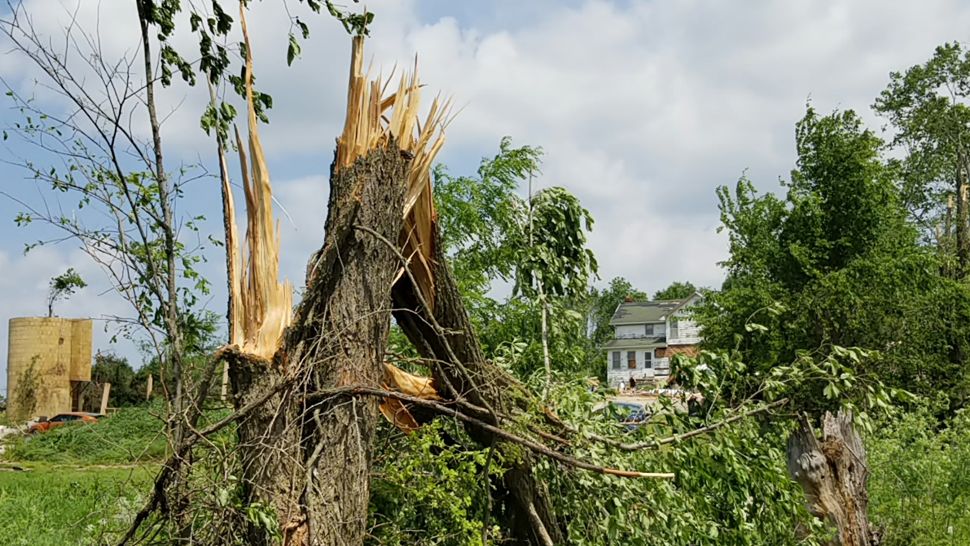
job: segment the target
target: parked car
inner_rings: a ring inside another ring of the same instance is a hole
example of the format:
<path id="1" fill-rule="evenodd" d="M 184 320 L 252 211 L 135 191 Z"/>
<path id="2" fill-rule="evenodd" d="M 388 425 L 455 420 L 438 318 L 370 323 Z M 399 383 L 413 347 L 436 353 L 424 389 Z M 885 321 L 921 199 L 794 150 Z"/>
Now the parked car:
<path id="1" fill-rule="evenodd" d="M 28 433 L 46 432 L 54 428 L 70 423 L 85 422 L 83 423 L 94 424 L 104 416 L 100 414 L 83 412 L 68 412 L 58 414 L 50 418 L 42 418 L 36 423 L 31 424 L 28 428 Z"/>
<path id="2" fill-rule="evenodd" d="M 634 430 L 649 419 L 651 413 L 645 403 L 622 400 L 612 400 L 607 402 L 599 404 L 593 409 L 594 413 L 602 413 L 615 419 L 625 426 L 628 431 Z"/>
<path id="3" fill-rule="evenodd" d="M 646 408 L 643 404 L 628 402 L 622 402 L 614 401 L 611 404 L 618 418 L 623 424 L 632 425 L 643 422 L 647 419 L 648 415 Z"/>

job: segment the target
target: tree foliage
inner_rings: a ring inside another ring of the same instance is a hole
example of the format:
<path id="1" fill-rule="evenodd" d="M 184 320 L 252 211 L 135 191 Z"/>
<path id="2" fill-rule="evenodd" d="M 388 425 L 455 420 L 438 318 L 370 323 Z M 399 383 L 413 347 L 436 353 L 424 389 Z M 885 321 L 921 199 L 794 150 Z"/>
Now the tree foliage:
<path id="1" fill-rule="evenodd" d="M 49 290 L 47 299 L 48 317 L 54 317 L 53 310 L 54 304 L 59 300 L 66 299 L 75 293 L 75 291 L 87 286 L 87 284 L 77 272 L 72 268 L 68 268 L 65 272 L 52 278 L 49 284 Z"/>
<path id="2" fill-rule="evenodd" d="M 719 189 L 723 227 L 729 234 L 730 257 L 724 264 L 729 274 L 720 293 L 713 294 L 704 316 L 705 342 L 711 347 L 737 347 L 758 373 L 765 373 L 778 362 L 790 361 L 800 354 L 830 354 L 833 346 L 860 347 L 870 352 L 854 366 L 857 373 L 870 375 L 898 388 L 926 394 L 945 388 L 957 405 L 966 399 L 967 377 L 964 364 L 967 345 L 966 317 L 970 304 L 967 288 L 940 275 L 934 251 L 921 246 L 899 195 L 896 167 L 882 157 L 882 144 L 850 110 L 820 117 L 811 107 L 796 129 L 798 159 L 785 198 L 757 194 L 749 181 L 741 179 L 732 193 L 725 186 Z M 819 392 L 806 395 L 807 406 L 818 410 L 827 405 L 810 402 L 827 399 Z M 866 391 L 843 392 L 846 396 L 866 397 Z"/>
<path id="3" fill-rule="evenodd" d="M 675 281 L 665 288 L 655 293 L 653 297 L 654 300 L 674 300 L 688 298 L 698 291 L 697 287 L 689 281 L 682 282 L 678 281 Z"/>
<path id="4" fill-rule="evenodd" d="M 542 152 L 541 148 L 527 146 L 513 147 L 511 138 L 504 136 L 499 145 L 499 152 L 491 158 L 482 160 L 475 176 L 451 176 L 443 165 L 438 165 L 434 172 L 434 197 L 439 216 L 443 244 L 464 296 L 474 302 L 478 301 L 488 293 L 494 281 L 511 281 L 518 262 L 517 233 L 521 230 L 525 205 L 518 193 L 519 185 L 538 167 Z"/>
<path id="5" fill-rule="evenodd" d="M 609 281 L 608 286 L 600 290 L 592 289 L 589 295 L 593 302 L 591 307 L 589 319 L 593 343 L 598 346 L 604 343 L 613 337 L 613 328 L 609 323 L 618 306 L 628 298 L 634 301 L 643 301 L 648 299 L 648 294 L 635 288 L 628 280 L 622 277 L 616 277 Z"/>
<path id="6" fill-rule="evenodd" d="M 970 417 L 965 411 L 941 422 L 936 417 L 943 408 L 932 409 L 933 401 L 907 412 L 901 412 L 884 423 L 879 434 L 871 436 L 866 446 L 872 470 L 869 485 L 871 520 L 881 528 L 884 546 L 900 546 L 912 544 L 935 546 L 970 543 L 970 511 L 965 510 L 970 496 Z"/>
<path id="7" fill-rule="evenodd" d="M 531 202 L 520 194 L 521 187 L 540 166 L 541 148 L 526 146 L 514 147 L 510 138 L 505 137 L 500 142 L 498 155 L 482 160 L 475 176 L 453 176 L 442 166 L 436 167 L 434 193 L 445 251 L 486 351 L 497 356 L 522 377 L 528 377 L 543 364 L 541 317 L 534 305 L 540 303 L 538 280 L 544 281 L 545 304 L 549 306 L 548 349 L 556 370 L 566 372 L 590 371 L 590 344 L 585 325 L 588 285 L 596 270 L 596 259 L 587 247 L 586 233 L 592 226 L 592 217 L 577 198 L 561 187 L 548 188 L 536 193 Z M 514 293 L 504 300 L 493 297 L 493 283 L 512 283 Z"/>
<path id="8" fill-rule="evenodd" d="M 890 83 L 875 101 L 874 110 L 889 120 L 895 132 L 893 142 L 905 155 L 901 163 L 903 173 L 900 188 L 904 202 L 928 238 L 935 239 L 947 256 L 956 258 L 958 268 L 948 267 L 957 277 L 965 274 L 970 256 L 970 238 L 968 232 L 967 186 L 970 176 L 970 52 L 964 50 L 958 42 L 940 45 L 927 62 L 913 66 L 905 71 L 890 73 Z"/>

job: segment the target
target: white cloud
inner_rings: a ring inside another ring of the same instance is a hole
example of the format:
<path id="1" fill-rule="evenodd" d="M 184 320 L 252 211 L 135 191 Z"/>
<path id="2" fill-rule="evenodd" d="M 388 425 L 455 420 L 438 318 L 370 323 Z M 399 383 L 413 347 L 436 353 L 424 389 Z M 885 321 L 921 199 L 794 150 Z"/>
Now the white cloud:
<path id="1" fill-rule="evenodd" d="M 375 70 L 410 65 L 417 52 L 428 97 L 438 90 L 454 98 L 462 112 L 451 126 L 442 159 L 454 174 L 473 172 L 480 156 L 492 156 L 502 135 L 545 148 L 546 157 L 540 185 L 563 185 L 578 194 L 597 220 L 592 240 L 604 281 L 620 274 L 651 293 L 676 279 L 717 286 L 722 274 L 715 264 L 726 255 L 726 240 L 715 233 L 718 222 L 714 187 L 733 183 L 745 169 L 760 188 L 773 189 L 778 176 L 786 176 L 793 163 L 793 128 L 810 96 L 817 109 L 855 108 L 876 128 L 882 124 L 867 109 L 888 79 L 888 73 L 926 60 L 938 43 L 966 38 L 970 22 L 970 5 L 957 0 L 788 2 L 783 0 L 658 2 L 645 0 L 542 3 L 542 10 L 508 1 L 497 11 L 486 5 L 462 6 L 460 14 L 430 16 L 416 0 L 368 2 L 377 17 L 368 47 Z M 326 176 L 343 114 L 349 41 L 341 28 L 325 16 L 307 16 L 313 32 L 294 66 L 284 66 L 288 18 L 275 2 L 254 3 L 249 19 L 255 50 L 257 85 L 275 97 L 271 123 L 261 129 L 280 200 L 293 219 L 281 219 L 284 273 L 298 284 L 308 255 L 320 244 L 327 197 Z M 198 128 L 198 116 L 207 99 L 204 89 L 173 86 L 162 93 L 166 110 L 181 104 L 165 125 L 170 156 L 211 161 L 212 142 Z M 136 46 L 129 13 L 101 6 L 100 20 L 116 53 Z M 0 237 L 11 282 L 20 284 L 37 275 L 25 259 L 13 256 L 21 242 Z M 0 56 L 3 75 L 29 85 L 28 68 L 11 56 Z M 218 213 L 218 193 L 214 188 L 193 203 Z M 47 10 L 71 0 L 31 0 L 29 4 Z M 85 17 L 96 15 L 96 3 L 82 2 Z M 190 36 L 182 36 L 179 43 L 193 51 Z M 215 273 L 222 258 L 212 257 L 209 264 Z M 206 224 L 219 236 L 218 221 Z M 5 290 L 4 301 L 21 297 Z"/>
<path id="2" fill-rule="evenodd" d="M 7 320 L 14 317 L 31 316 L 47 316 L 47 298 L 50 278 L 73 267 L 89 285 L 80 289 L 72 296 L 55 304 L 54 315 L 68 317 L 88 317 L 94 319 L 93 338 L 95 350 L 119 352 L 137 366 L 139 359 L 137 353 L 130 343 L 111 344 L 111 337 L 117 330 L 109 325 L 109 318 L 130 316 L 130 309 L 108 286 L 101 271 L 84 253 L 76 249 L 44 246 L 35 249 L 26 255 L 0 251 L 0 271 L 5 272 L 0 277 L 0 292 L 3 296 L 3 323 L 0 327 L 0 354 L 6 355 L 8 331 Z M 7 381 L 5 364 L 0 377 L 0 392 L 5 392 Z"/>

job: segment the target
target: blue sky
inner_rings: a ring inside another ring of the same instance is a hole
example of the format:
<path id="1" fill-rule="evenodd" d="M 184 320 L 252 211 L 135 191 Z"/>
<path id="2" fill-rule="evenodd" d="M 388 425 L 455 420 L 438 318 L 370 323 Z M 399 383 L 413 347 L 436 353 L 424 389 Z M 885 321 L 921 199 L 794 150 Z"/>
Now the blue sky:
<path id="1" fill-rule="evenodd" d="M 368 46 L 375 68 L 410 63 L 418 53 L 422 78 L 429 88 L 451 96 L 463 110 L 450 127 L 441 159 L 455 174 L 472 173 L 481 157 L 493 155 L 502 136 L 511 135 L 516 143 L 542 146 L 546 153 L 540 185 L 563 185 L 578 195 L 597 220 L 590 242 L 601 264 L 600 283 L 624 275 L 640 288 L 652 292 L 678 279 L 716 287 L 723 277 L 716 263 L 726 256 L 726 240 L 719 234 L 715 187 L 735 182 L 745 171 L 760 189 L 776 189 L 793 164 L 793 128 L 809 98 L 820 111 L 853 107 L 877 130 L 882 126 L 868 108 L 888 80 L 888 73 L 926 60 L 939 42 L 969 39 L 970 4 L 956 0 L 898 1 L 855 0 L 799 1 L 550 1 L 375 0 L 366 5 L 377 14 Z M 320 245 L 327 198 L 326 176 L 342 115 L 349 41 L 340 27 L 327 17 L 304 14 L 313 32 L 292 68 L 284 64 L 288 19 L 276 1 L 254 3 L 250 23 L 255 53 L 257 84 L 275 98 L 270 124 L 262 130 L 277 198 L 285 211 L 281 221 L 284 274 L 300 287 L 306 258 Z M 111 290 L 102 272 L 71 241 L 23 255 L 23 244 L 43 236 L 36 228 L 16 229 L 12 219 L 20 207 L 0 195 L 0 354 L 6 355 L 6 319 L 43 313 L 48 278 L 74 266 L 92 284 L 58 309 L 62 316 L 131 316 L 129 308 Z M 133 9 L 128 2 L 88 2 L 84 0 L 26 0 L 42 31 L 57 37 L 68 14 L 77 8 L 81 24 L 99 23 L 106 52 L 117 56 L 137 48 Z M 198 127 L 198 117 L 207 98 L 204 89 L 176 85 L 161 92 L 166 152 L 173 163 L 202 164 L 215 173 L 213 144 Z M 215 179 L 195 181 L 182 211 L 209 217 L 202 232 L 221 237 L 219 194 Z M 40 75 L 0 42 L 0 76 L 14 88 L 50 100 L 35 84 Z M 38 189 L 18 169 L 0 162 L 0 191 L 36 202 Z M 206 305 L 220 314 L 224 308 L 222 258 L 215 250 L 204 268 L 215 288 Z M 96 328 L 95 347 L 139 359 L 132 343 L 109 344 L 110 329 Z M 14 123 L 17 113 L 0 106 L 0 127 Z M 5 358 L 1 358 L 0 388 L 5 388 Z M 0 159 L 10 161 L 11 148 L 0 147 Z M 193 47 L 189 37 L 180 37 L 186 49 Z M 293 2 L 294 13 L 305 7 Z M 236 179 L 236 158 L 230 158 Z"/>

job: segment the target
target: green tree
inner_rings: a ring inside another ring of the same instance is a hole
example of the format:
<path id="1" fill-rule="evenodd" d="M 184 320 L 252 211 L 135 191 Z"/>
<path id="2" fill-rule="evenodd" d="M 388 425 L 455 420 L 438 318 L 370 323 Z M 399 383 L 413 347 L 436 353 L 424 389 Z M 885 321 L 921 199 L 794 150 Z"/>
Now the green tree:
<path id="1" fill-rule="evenodd" d="M 699 290 L 690 281 L 683 282 L 676 281 L 664 289 L 656 292 L 653 297 L 654 300 L 672 300 L 688 298 Z"/>
<path id="2" fill-rule="evenodd" d="M 589 282 L 597 270 L 597 263 L 591 250 L 586 247 L 587 239 L 586 233 L 592 229 L 593 219 L 577 198 L 562 187 L 549 187 L 536 193 L 529 204 L 529 217 L 517 235 L 516 290 L 528 297 L 543 297 L 543 294 L 555 297 L 574 297 L 587 291 Z"/>
<path id="3" fill-rule="evenodd" d="M 110 352 L 99 352 L 95 355 L 91 373 L 91 380 L 95 383 L 102 385 L 106 383 L 111 383 L 110 393 L 111 405 L 115 407 L 124 407 L 136 405 L 145 400 L 145 391 L 138 392 L 135 372 L 126 359 Z"/>
<path id="4" fill-rule="evenodd" d="M 73 295 L 76 290 L 86 287 L 88 285 L 73 268 L 69 268 L 66 272 L 51 279 L 49 289 L 47 301 L 48 313 L 48 317 L 53 317 L 53 309 L 54 303 L 61 299 L 65 299 Z"/>
<path id="5" fill-rule="evenodd" d="M 781 362 L 791 362 L 806 354 L 825 356 L 838 346 L 866 348 L 868 357 L 855 362 L 855 372 L 893 386 L 925 393 L 946 389 L 955 405 L 966 398 L 966 374 L 963 370 L 967 346 L 966 318 L 970 305 L 967 289 L 940 276 L 933 252 L 919 245 L 916 229 L 906 221 L 906 211 L 898 194 L 895 167 L 881 157 L 882 143 L 849 111 L 820 117 L 811 108 L 796 129 L 798 159 L 784 200 L 770 194 L 758 195 L 749 181 L 741 179 L 733 192 L 723 187 L 719 189 L 723 227 L 729 234 L 730 256 L 724 264 L 728 274 L 721 291 L 711 294 L 701 316 L 707 346 L 738 349 L 752 368 L 752 378 L 733 385 L 732 398 L 749 396 L 757 377 Z M 806 409 L 828 407 L 832 402 L 819 390 L 807 390 L 799 400 Z M 863 390 L 842 394 L 865 397 Z"/>
<path id="6" fill-rule="evenodd" d="M 434 196 L 445 253 L 449 258 L 463 295 L 473 309 L 482 302 L 495 280 L 512 281 L 517 262 L 517 254 L 513 236 L 521 227 L 525 206 L 517 192 L 521 183 L 538 168 L 542 149 L 528 146 L 513 147 L 511 137 L 503 137 L 497 154 L 491 158 L 483 158 L 475 176 L 451 176 L 443 165 L 438 165 L 434 172 Z"/>
<path id="7" fill-rule="evenodd" d="M 913 216 L 927 236 L 935 238 L 945 254 L 956 255 L 957 268 L 946 268 L 957 277 L 965 276 L 970 259 L 970 236 L 968 232 L 968 212 L 967 191 L 970 174 L 970 62 L 970 51 L 965 51 L 958 42 L 938 46 L 932 57 L 925 63 L 913 66 L 903 72 L 891 72 L 889 85 L 875 101 L 874 110 L 889 120 L 895 132 L 893 144 L 904 150 L 902 195 Z"/>
<path id="8" fill-rule="evenodd" d="M 549 333 L 548 316 L 551 305 L 549 298 L 574 298 L 586 293 L 591 276 L 595 276 L 597 264 L 592 251 L 586 248 L 586 231 L 591 230 L 593 221 L 589 211 L 582 207 L 578 199 L 563 188 L 559 187 L 545 188 L 533 196 L 531 176 L 530 181 L 527 222 L 519 239 L 515 286 L 516 290 L 539 304 L 541 316 L 541 333 L 545 379 L 543 399 L 547 397 L 552 381 L 552 368 L 549 347 Z"/>
<path id="9" fill-rule="evenodd" d="M 483 344 L 490 350 L 509 349 L 506 343 L 516 339 L 533 348 L 530 340 L 537 334 L 541 342 L 540 362 L 550 371 L 553 358 L 565 369 L 576 370 L 583 368 L 587 359 L 564 341 L 586 338 L 581 322 L 581 313 L 575 309 L 585 299 L 590 279 L 596 272 L 596 261 L 591 251 L 586 248 L 586 232 L 592 227 L 592 217 L 577 198 L 561 187 L 546 188 L 524 198 L 518 193 L 521 187 L 540 166 L 541 148 L 526 146 L 514 147 L 509 137 L 501 140 L 498 155 L 482 160 L 476 176 L 452 176 L 440 165 L 435 171 L 435 198 L 444 247 L 473 320 L 481 328 Z M 514 294 L 504 303 L 493 300 L 488 294 L 494 281 L 513 282 Z M 527 348 L 518 355 L 516 370 L 527 375 L 532 371 L 534 352 Z M 522 298 L 539 306 L 539 322 L 525 316 Z M 556 316 L 550 325 L 549 314 L 554 307 Z"/>
<path id="10" fill-rule="evenodd" d="M 779 272 L 780 279 L 790 287 L 797 287 L 809 280 L 844 267 L 851 261 L 882 245 L 915 245 L 914 232 L 904 224 L 904 213 L 900 205 L 894 177 L 895 173 L 881 158 L 882 140 L 864 127 L 860 119 L 853 111 L 837 112 L 827 116 L 819 116 L 811 107 L 796 127 L 797 168 L 792 171 L 787 200 L 790 206 L 788 217 L 779 234 L 781 246 L 787 251 Z"/>

